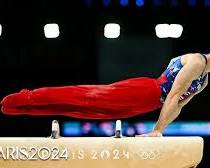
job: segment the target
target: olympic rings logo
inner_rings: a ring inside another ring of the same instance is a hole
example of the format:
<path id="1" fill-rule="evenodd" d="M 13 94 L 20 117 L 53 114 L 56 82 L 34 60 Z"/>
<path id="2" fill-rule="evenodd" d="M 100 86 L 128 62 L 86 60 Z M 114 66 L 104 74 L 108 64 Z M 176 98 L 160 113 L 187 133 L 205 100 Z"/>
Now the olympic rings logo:
<path id="1" fill-rule="evenodd" d="M 141 151 L 137 152 L 137 154 L 141 159 L 146 160 L 154 160 L 159 158 L 160 156 L 160 151 L 158 150 L 143 150 L 145 151 Z"/>

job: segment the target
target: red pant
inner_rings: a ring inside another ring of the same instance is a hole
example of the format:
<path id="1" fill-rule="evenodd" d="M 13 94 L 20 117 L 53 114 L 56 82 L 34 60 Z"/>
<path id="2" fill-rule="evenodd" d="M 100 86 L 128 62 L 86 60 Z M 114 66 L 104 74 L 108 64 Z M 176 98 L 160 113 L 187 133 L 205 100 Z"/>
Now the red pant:
<path id="1" fill-rule="evenodd" d="M 132 117 L 144 113 L 149 112 L 161 107 L 160 98 L 161 92 L 160 85 L 157 79 L 148 78 L 142 77 L 138 77 L 140 78 L 135 78 L 113 83 L 108 85 L 81 85 L 58 87 L 48 87 L 36 89 L 31 91 L 24 89 L 18 93 L 12 94 L 5 97 L 1 102 L 2 106 L 2 112 L 6 114 L 15 115 L 25 114 L 30 115 L 61 115 L 78 118 L 85 119 L 115 119 Z"/>

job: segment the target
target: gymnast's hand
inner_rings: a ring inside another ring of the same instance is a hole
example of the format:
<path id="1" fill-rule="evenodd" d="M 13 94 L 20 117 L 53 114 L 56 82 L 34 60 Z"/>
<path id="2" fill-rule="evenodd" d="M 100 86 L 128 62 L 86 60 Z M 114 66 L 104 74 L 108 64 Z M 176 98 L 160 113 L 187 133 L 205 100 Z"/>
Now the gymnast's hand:
<path id="1" fill-rule="evenodd" d="M 157 131 L 152 131 L 152 132 L 140 135 L 136 135 L 136 137 L 162 137 L 163 136 L 161 132 Z"/>

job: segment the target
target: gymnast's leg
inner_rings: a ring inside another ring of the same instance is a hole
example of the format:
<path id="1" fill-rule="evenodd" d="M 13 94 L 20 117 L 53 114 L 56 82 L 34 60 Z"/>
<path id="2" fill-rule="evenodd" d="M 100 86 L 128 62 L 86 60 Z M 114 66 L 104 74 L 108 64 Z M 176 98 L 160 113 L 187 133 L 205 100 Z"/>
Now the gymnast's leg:
<path id="1" fill-rule="evenodd" d="M 51 115 L 55 114 L 68 116 L 80 118 L 105 119 L 118 118 L 122 118 L 129 117 L 157 109 L 161 106 L 160 101 L 160 96 L 161 92 L 158 83 L 156 79 L 140 77 L 141 78 L 134 78 L 117 82 L 107 85 L 81 85 L 58 87 L 49 87 L 41 88 L 30 91 L 25 89 L 17 93 L 6 96 L 1 102 L 2 106 L 2 111 L 6 114 L 18 114 L 41 115 Z"/>

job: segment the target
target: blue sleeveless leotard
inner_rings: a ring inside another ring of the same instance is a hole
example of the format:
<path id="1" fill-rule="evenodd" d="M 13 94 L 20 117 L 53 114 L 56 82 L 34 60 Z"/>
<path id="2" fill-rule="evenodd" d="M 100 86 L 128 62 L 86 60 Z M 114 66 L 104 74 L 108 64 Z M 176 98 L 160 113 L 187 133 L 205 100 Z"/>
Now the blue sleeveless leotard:
<path id="1" fill-rule="evenodd" d="M 165 79 L 163 83 L 162 81 L 160 86 L 162 91 L 161 99 L 161 102 L 164 102 L 166 98 L 172 87 L 173 83 L 174 82 L 177 75 L 182 68 L 183 66 L 181 62 L 181 56 L 180 56 L 171 60 L 167 68 L 160 77 Z M 201 74 L 199 78 L 193 81 L 192 82 L 191 86 L 188 89 L 181 97 L 180 95 L 180 100 L 183 100 L 190 96 L 192 94 L 197 92 L 201 88 L 205 81 L 208 76 L 208 74 L 205 75 Z"/>

